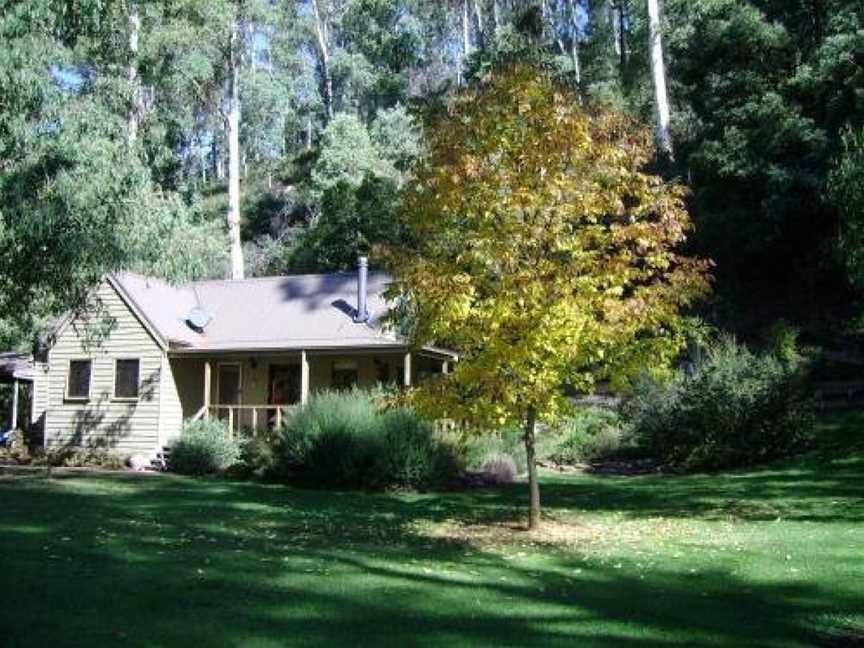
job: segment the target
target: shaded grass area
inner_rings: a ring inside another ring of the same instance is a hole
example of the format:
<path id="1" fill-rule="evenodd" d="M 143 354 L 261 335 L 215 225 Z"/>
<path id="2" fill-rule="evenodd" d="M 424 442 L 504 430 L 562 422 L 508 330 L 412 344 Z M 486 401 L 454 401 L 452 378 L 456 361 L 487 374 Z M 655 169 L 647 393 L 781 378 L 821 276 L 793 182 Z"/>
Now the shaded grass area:
<path id="1" fill-rule="evenodd" d="M 367 494 L 301 490 L 283 486 L 173 477 L 67 475 L 53 478 L 17 472 L 0 473 L 1 644 L 5 646 L 83 645 L 306 646 L 359 645 L 470 646 L 853 645 L 864 633 L 864 449 L 856 440 L 864 416 L 850 415 L 824 425 L 841 446 L 758 469 L 721 474 L 666 477 L 542 476 L 548 532 L 534 537 L 518 529 L 526 501 L 524 484 L 461 493 Z"/>

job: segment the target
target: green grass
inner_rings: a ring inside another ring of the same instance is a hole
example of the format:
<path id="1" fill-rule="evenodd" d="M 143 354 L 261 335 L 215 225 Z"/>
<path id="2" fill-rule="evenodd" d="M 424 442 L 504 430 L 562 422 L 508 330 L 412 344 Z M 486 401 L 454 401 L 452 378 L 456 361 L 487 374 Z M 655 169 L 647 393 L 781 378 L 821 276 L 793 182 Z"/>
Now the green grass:
<path id="1" fill-rule="evenodd" d="M 116 645 L 181 646 L 428 646 L 753 645 L 768 646 L 843 645 L 864 635 L 864 453 L 860 443 L 863 416 L 851 416 L 824 426 L 843 446 L 762 468 L 716 475 L 634 478 L 544 474 L 542 486 L 548 531 L 533 537 L 517 529 L 526 500 L 524 484 L 462 493 L 378 494 L 310 491 L 272 485 L 163 476 L 45 476 L 15 472 L 0 473 L 0 646 Z"/>

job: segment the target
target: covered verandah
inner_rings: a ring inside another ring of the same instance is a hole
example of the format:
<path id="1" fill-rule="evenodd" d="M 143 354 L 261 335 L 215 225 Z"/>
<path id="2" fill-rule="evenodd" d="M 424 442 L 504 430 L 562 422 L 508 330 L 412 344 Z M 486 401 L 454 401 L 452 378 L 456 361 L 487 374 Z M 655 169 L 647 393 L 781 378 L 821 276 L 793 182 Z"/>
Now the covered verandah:
<path id="1" fill-rule="evenodd" d="M 377 386 L 409 386 L 431 375 L 447 372 L 455 357 L 451 352 L 430 348 L 409 352 L 403 347 L 311 349 L 244 352 L 240 351 L 212 352 L 197 351 L 172 354 L 170 362 L 182 407 L 184 420 L 218 418 L 226 421 L 230 430 L 254 435 L 279 427 L 290 409 L 306 403 L 314 392 L 329 389 L 371 388 Z"/>
<path id="2" fill-rule="evenodd" d="M 0 353 L 0 387 L 3 392 L 0 397 L 0 436 L 4 436 L 9 432 L 16 429 L 25 429 L 29 427 L 31 417 L 32 399 L 32 388 L 34 377 L 33 365 L 28 356 L 18 353 Z"/>

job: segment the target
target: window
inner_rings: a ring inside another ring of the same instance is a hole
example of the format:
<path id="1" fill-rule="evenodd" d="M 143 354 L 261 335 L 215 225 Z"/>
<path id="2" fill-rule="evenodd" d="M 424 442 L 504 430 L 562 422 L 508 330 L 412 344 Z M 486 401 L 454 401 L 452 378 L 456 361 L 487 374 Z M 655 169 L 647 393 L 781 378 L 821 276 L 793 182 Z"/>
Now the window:
<path id="1" fill-rule="evenodd" d="M 349 389 L 358 384 L 358 369 L 356 363 L 351 361 L 337 361 L 333 363 L 331 386 L 336 390 L 344 389 Z"/>
<path id="2" fill-rule="evenodd" d="M 383 385 L 389 384 L 391 380 L 390 371 L 390 366 L 388 362 L 379 358 L 375 358 L 374 360 L 377 382 Z"/>
<path id="3" fill-rule="evenodd" d="M 115 366 L 114 397 L 118 399 L 137 399 L 139 395 L 140 371 L 140 361 L 137 359 L 117 359 Z"/>
<path id="4" fill-rule="evenodd" d="M 66 398 L 73 399 L 85 400 L 89 398 L 90 392 L 91 374 L 92 364 L 91 360 L 71 360 L 69 364 Z"/>

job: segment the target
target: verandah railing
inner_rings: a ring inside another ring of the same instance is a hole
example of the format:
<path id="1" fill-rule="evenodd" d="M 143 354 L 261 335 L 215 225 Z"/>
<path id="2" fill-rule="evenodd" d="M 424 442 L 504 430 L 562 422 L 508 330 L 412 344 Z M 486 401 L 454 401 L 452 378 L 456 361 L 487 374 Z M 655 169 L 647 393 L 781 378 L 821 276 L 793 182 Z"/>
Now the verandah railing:
<path id="1" fill-rule="evenodd" d="M 270 432 L 281 427 L 283 422 L 290 411 L 297 406 L 292 405 L 256 404 L 251 405 L 243 404 L 211 404 L 200 409 L 192 419 L 193 421 L 205 418 L 209 413 L 210 417 L 225 421 L 231 435 L 239 434 L 255 436 Z"/>

